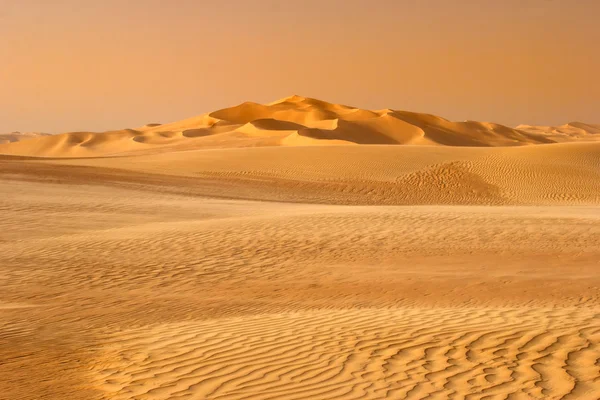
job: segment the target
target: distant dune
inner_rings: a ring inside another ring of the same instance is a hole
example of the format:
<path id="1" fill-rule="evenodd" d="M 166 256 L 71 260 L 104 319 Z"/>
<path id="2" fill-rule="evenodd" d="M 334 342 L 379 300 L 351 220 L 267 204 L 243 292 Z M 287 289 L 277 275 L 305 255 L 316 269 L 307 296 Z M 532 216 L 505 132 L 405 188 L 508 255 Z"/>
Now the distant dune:
<path id="1" fill-rule="evenodd" d="M 184 120 L 167 124 L 151 123 L 139 128 L 98 133 L 74 132 L 56 135 L 22 134 L 14 137 L 28 139 L 0 145 L 0 155 L 39 158 L 35 163 L 5 164 L 4 169 L 37 177 L 51 175 L 56 179 L 80 177 L 86 182 L 145 181 L 167 186 L 174 190 L 179 186 L 196 194 L 221 198 L 339 204 L 443 204 L 480 205 L 600 204 L 600 126 L 574 122 L 558 127 L 522 125 L 515 129 L 497 124 L 471 121 L 454 122 L 432 115 L 386 109 L 373 111 L 296 96 L 265 105 L 250 102 Z"/>
<path id="2" fill-rule="evenodd" d="M 560 127 L 547 127 L 523 126 L 513 128 L 493 123 L 471 121 L 454 122 L 432 115 L 387 109 L 371 111 L 298 96 L 293 96 L 265 105 L 249 102 L 185 120 L 166 124 L 148 123 L 144 127 L 98 133 L 88 132 L 73 132 L 57 135 L 38 137 L 22 142 L 0 145 L 0 154 L 46 157 L 89 157 L 134 154 L 144 154 L 198 149 L 269 146 L 353 145 L 360 144 L 418 145 L 487 147 L 532 145 L 574 141 L 600 141 L 599 125 L 573 123 Z M 14 137 L 5 141 L 16 142 Z"/>
<path id="3" fill-rule="evenodd" d="M 554 141 L 568 141 L 577 140 L 583 138 L 588 138 L 592 135 L 600 135 L 600 124 L 588 124 L 580 122 L 571 122 L 564 125 L 558 126 L 543 126 L 519 125 L 517 129 L 534 134 L 538 134 L 550 136 L 552 137 Z"/>
<path id="4" fill-rule="evenodd" d="M 0 144 L 4 144 L 16 142 L 46 136 L 50 135 L 45 133 L 31 132 L 11 132 L 13 133 L 0 134 Z"/>

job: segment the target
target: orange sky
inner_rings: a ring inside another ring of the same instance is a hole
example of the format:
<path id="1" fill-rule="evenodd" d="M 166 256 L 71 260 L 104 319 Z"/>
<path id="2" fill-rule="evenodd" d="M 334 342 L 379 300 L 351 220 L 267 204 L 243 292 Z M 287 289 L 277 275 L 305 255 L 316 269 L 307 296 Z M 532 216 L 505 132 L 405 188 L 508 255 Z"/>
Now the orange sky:
<path id="1" fill-rule="evenodd" d="M 559 124 L 571 121 L 600 122 L 600 0 L 341 0 L 126 0 L 0 0 L 0 132 L 21 131 L 61 132 L 75 130 L 107 130 L 181 119 L 246 101 L 269 102 L 293 93 L 366 108 L 392 108 L 433 113 L 455 120 L 473 119 L 504 123 Z"/>

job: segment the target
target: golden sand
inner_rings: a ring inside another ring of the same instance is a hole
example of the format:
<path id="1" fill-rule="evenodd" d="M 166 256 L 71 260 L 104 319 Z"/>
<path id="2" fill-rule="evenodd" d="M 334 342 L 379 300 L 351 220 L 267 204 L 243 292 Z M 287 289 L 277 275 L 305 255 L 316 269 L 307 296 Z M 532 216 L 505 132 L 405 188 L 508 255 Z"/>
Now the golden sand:
<path id="1" fill-rule="evenodd" d="M 370 111 L 294 96 L 269 105 L 245 104 L 176 123 L 103 133 L 73 133 L 36 137 L 0 145 L 0 399 L 600 399 L 600 147 L 598 126 L 574 123 L 559 127 L 506 127 L 491 123 L 451 122 L 434 116 L 389 110 Z"/>

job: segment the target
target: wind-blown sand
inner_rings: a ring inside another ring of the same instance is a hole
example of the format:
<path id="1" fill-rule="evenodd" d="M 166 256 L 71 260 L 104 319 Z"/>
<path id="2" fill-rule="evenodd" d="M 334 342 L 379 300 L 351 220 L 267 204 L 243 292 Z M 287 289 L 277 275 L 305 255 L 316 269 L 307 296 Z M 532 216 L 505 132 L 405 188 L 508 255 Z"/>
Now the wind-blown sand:
<path id="1" fill-rule="evenodd" d="M 427 115 L 388 110 L 371 112 L 295 96 L 266 106 L 247 104 L 181 122 L 106 133 L 69 133 L 0 144 L 0 399 L 450 399 L 600 399 L 600 141 L 593 125 L 576 124 L 555 128 L 522 126 L 514 129 L 486 123 L 458 123 Z"/>

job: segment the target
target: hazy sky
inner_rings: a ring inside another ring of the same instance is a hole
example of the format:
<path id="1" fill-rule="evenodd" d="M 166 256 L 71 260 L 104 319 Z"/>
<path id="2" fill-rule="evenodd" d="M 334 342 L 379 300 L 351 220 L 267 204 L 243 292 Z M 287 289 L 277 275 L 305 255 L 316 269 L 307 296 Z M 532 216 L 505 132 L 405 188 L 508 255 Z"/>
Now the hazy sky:
<path id="1" fill-rule="evenodd" d="M 474 119 L 504 123 L 560 124 L 576 120 L 600 124 L 600 0 L 127 0 L 0 0 L 0 132 L 21 131 L 58 132 L 76 130 L 107 130 L 181 119 L 247 101 L 267 102 L 295 94 L 367 108 L 392 108 L 433 113 L 454 120 Z"/>

